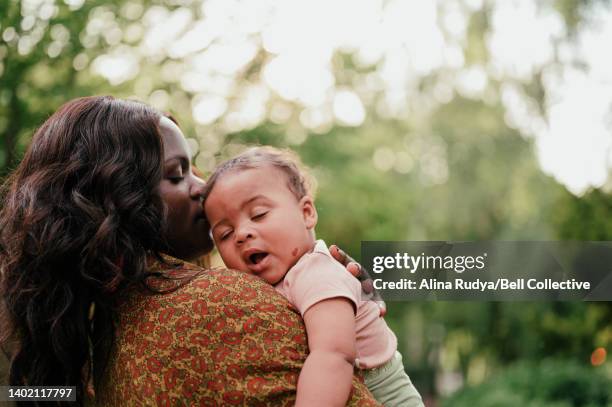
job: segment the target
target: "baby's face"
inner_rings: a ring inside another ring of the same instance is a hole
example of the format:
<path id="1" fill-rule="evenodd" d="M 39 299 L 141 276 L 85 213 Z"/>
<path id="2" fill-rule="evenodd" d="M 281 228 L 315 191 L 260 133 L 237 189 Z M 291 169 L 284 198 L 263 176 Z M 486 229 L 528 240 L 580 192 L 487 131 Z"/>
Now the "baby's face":
<path id="1" fill-rule="evenodd" d="M 286 173 L 270 165 L 266 165 L 258 168 L 234 171 L 225 174 L 219 179 L 205 202 L 206 215 L 210 223 L 214 241 L 226 266 L 258 275 L 271 284 L 279 282 L 300 257 L 310 249 L 314 243 L 314 237 L 311 231 L 316 224 L 317 215 L 311 198 L 307 196 L 298 201 L 297 197 L 288 189 Z"/>

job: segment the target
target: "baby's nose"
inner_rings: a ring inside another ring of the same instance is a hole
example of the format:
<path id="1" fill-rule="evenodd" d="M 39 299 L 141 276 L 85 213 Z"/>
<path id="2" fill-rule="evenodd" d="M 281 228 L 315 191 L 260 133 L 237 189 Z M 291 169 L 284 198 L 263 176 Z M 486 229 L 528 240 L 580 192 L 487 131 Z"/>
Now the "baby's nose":
<path id="1" fill-rule="evenodd" d="M 252 230 L 245 228 L 241 228 L 236 234 L 237 239 L 238 243 L 243 243 L 248 240 L 253 238 L 254 236 Z"/>

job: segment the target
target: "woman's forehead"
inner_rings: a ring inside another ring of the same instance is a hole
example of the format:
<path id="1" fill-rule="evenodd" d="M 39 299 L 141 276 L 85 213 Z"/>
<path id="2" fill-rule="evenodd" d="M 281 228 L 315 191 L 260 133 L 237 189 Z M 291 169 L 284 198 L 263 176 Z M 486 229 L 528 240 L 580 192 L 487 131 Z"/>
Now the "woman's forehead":
<path id="1" fill-rule="evenodd" d="M 189 146 L 181 130 L 176 124 L 166 117 L 161 117 L 159 125 L 164 147 L 164 160 L 166 160 L 177 157 L 185 157 L 189 160 L 191 158 L 191 154 Z"/>

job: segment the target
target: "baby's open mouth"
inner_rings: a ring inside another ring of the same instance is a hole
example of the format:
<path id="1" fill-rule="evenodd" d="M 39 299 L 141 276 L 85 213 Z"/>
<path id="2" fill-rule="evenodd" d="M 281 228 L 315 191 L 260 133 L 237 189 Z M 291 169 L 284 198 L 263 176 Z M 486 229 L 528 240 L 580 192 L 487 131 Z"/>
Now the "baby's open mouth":
<path id="1" fill-rule="evenodd" d="M 261 262 L 266 256 L 267 258 L 268 253 L 262 252 L 258 252 L 260 253 L 255 253 L 251 254 L 248 258 L 250 263 L 255 265 Z"/>

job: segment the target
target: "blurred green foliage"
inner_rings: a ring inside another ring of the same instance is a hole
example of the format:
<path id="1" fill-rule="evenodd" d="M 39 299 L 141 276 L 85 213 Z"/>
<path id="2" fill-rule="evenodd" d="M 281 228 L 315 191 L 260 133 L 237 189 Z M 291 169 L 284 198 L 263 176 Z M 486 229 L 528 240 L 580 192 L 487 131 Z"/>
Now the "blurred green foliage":
<path id="1" fill-rule="evenodd" d="M 599 369 L 561 360 L 546 360 L 539 363 L 520 363 L 510 367 L 490 380 L 480 385 L 468 388 L 456 394 L 445 401 L 441 406 L 458 407 L 470 407 L 474 406 L 485 407 L 535 406 L 542 407 L 607 407 L 612 406 L 612 389 L 609 378 Z"/>
<path id="2" fill-rule="evenodd" d="M 107 2 L 97 0 L 87 1 L 80 9 L 72 10 L 66 3 L 59 3 L 47 11 L 43 9 L 51 4 L 30 2 L 28 6 L 20 1 L 2 1 L 0 8 L 0 31 L 3 35 L 0 39 L 0 131 L 2 137 L 0 148 L 0 176 L 5 175 L 23 153 L 35 128 L 61 104 L 74 97 L 95 93 L 105 88 L 105 81 L 74 68 L 75 57 L 82 55 L 81 59 L 85 60 L 106 48 L 104 43 L 89 44 L 87 49 L 79 39 L 79 34 L 83 32 L 88 22 L 88 16 L 93 9 Z"/>
<path id="3" fill-rule="evenodd" d="M 457 94 L 427 111 L 401 119 L 385 116 L 376 109 L 382 97 L 375 94 L 365 105 L 368 117 L 360 127 L 346 127 L 336 124 L 319 133 L 305 129 L 294 117 L 283 125 L 268 119 L 254 128 L 221 135 L 213 124 L 208 128 L 194 123 L 189 111 L 194 94 L 180 89 L 175 79 L 169 80 L 162 71 L 181 62 L 166 56 L 142 61 L 138 77 L 113 86 L 91 71 L 91 62 L 118 44 L 108 32 L 95 32 L 88 24 L 102 15 L 124 33 L 139 25 L 148 7 L 161 5 L 173 10 L 186 6 L 199 17 L 198 1 L 87 1 L 74 8 L 70 2 L 54 1 L 51 13 L 28 9 L 22 1 L 0 1 L 0 178 L 19 160 L 35 128 L 67 99 L 90 94 L 111 94 L 121 97 L 148 96 L 161 89 L 169 95 L 169 108 L 178 117 L 186 134 L 200 138 L 200 156 L 213 163 L 231 156 L 245 144 L 268 144 L 295 149 L 317 178 L 319 186 L 316 205 L 320 216 L 316 234 L 358 256 L 361 240 L 612 240 L 612 198 L 607 190 L 597 188 L 577 198 L 539 168 L 534 151 L 534 142 L 507 125 L 505 108 L 499 97 L 500 81 L 489 78 L 494 97 L 485 100 L 465 98 Z M 397 334 L 407 370 L 426 400 L 436 400 L 462 386 L 468 386 L 444 403 L 449 406 L 475 405 L 480 406 L 533 405 L 544 406 L 609 406 L 611 373 L 593 369 L 588 360 L 596 347 L 612 350 L 612 305 L 608 303 L 498 303 L 405 302 L 389 304 L 388 321 Z M 481 64 L 489 59 L 485 39 L 490 28 L 489 1 L 470 16 L 464 53 L 466 65 Z M 337 84 L 350 87 L 376 68 L 357 68 L 350 54 L 335 54 L 333 62 Z M 604 1 L 554 0 L 554 7 L 561 12 L 570 36 L 574 35 L 590 5 Z M 415 105 L 430 103 L 432 90 L 444 77 L 444 72 L 425 77 L 413 97 Z M 518 84 L 540 109 L 546 94 L 537 72 L 531 81 Z M 262 59 L 258 56 L 245 68 L 237 89 L 261 74 Z M 132 45 L 141 40 L 125 37 L 120 42 Z M 22 38 L 32 38 L 31 50 L 24 45 Z M 207 145 L 219 146 L 209 153 Z"/>

